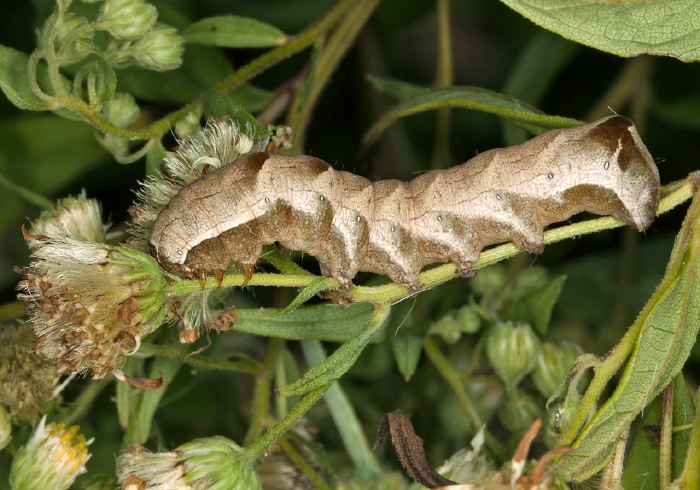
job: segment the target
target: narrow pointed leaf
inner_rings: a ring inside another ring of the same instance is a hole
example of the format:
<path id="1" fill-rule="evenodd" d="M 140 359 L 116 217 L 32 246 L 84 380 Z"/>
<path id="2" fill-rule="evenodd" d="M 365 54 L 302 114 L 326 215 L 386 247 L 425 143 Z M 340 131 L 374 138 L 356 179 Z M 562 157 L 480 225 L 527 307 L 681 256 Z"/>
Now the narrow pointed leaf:
<path id="1" fill-rule="evenodd" d="M 574 127 L 584 123 L 573 119 L 546 115 L 537 109 L 523 102 L 508 96 L 476 87 L 451 87 L 439 89 L 429 89 L 403 100 L 373 124 L 363 137 L 362 146 L 364 150 L 374 143 L 384 131 L 397 119 L 422 112 L 443 108 L 462 108 L 476 110 L 497 115 L 534 134 L 538 134 L 547 130 L 555 128 Z"/>
<path id="2" fill-rule="evenodd" d="M 277 388 L 278 395 L 286 397 L 300 396 L 339 378 L 350 369 L 371 339 L 384 323 L 390 311 L 390 307 L 376 307 L 366 327 L 353 339 L 345 343 L 324 361 L 308 370 L 302 378 L 295 383 Z"/>
<path id="3" fill-rule="evenodd" d="M 284 44 L 288 38 L 284 33 L 272 25 L 250 18 L 231 15 L 225 15 L 203 19 L 189 26 L 181 32 L 187 43 L 233 48 L 270 47 Z"/>

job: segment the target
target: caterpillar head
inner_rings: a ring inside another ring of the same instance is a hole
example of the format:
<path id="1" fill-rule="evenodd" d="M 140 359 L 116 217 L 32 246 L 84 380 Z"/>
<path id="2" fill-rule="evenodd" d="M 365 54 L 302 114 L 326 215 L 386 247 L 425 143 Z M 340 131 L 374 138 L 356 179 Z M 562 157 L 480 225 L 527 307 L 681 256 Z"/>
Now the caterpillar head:
<path id="1" fill-rule="evenodd" d="M 601 200 L 610 203 L 615 200 L 616 204 L 601 210 L 589 209 L 600 214 L 609 214 L 630 224 L 639 231 L 646 230 L 655 218 L 660 198 L 660 180 L 658 170 L 649 152 L 642 141 L 633 123 L 627 117 L 614 115 L 589 124 L 591 128 L 582 140 L 588 147 L 585 153 L 590 164 L 596 166 L 596 176 L 600 176 L 602 186 L 600 192 L 608 197 Z"/>

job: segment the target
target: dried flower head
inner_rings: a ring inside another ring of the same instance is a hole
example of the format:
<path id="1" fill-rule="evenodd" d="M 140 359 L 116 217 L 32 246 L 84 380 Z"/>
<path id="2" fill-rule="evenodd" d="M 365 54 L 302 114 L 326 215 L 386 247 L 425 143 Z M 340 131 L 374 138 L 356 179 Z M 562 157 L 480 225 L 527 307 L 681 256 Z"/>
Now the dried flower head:
<path id="1" fill-rule="evenodd" d="M 87 199 L 84 193 L 76 197 L 71 196 L 59 200 L 52 209 L 45 211 L 32 223 L 29 234 L 55 238 L 65 236 L 70 236 L 83 239 L 90 242 L 104 242 L 106 233 L 109 226 L 101 221 L 101 208 L 99 202 L 93 199 Z M 43 242 L 39 240 L 29 240 L 29 245 L 32 249 Z"/>
<path id="2" fill-rule="evenodd" d="M 161 171 L 156 175 L 148 178 L 139 192 L 137 202 L 130 210 L 133 220 L 133 226 L 130 232 L 134 238 L 128 242 L 135 248 L 142 251 L 148 251 L 148 238 L 158 215 L 180 189 L 201 177 L 206 172 L 217 169 L 234 161 L 243 154 L 262 151 L 267 147 L 269 137 L 253 138 L 246 135 L 235 121 L 225 118 L 220 120 L 211 119 L 203 130 L 181 141 L 177 150 L 166 154 L 161 165 Z M 183 342 L 191 342 L 198 338 L 200 328 L 214 319 L 208 317 L 213 294 L 210 289 L 172 298 L 167 305 L 167 311 L 170 320 L 179 321 L 182 325 L 181 338 Z"/>
<path id="3" fill-rule="evenodd" d="M 232 162 L 242 155 L 253 152 L 263 151 L 268 143 L 268 138 L 251 138 L 243 132 L 237 122 L 229 119 L 211 119 L 202 131 L 181 141 L 177 150 L 166 154 L 161 164 L 161 170 L 157 175 L 149 177 L 137 194 L 137 203 L 130 210 L 134 224 L 130 232 L 136 239 L 130 244 L 141 250 L 147 250 L 147 240 L 153 228 L 153 224 L 161 210 L 165 207 L 181 188 L 200 178 L 206 172 L 217 169 Z"/>
<path id="4" fill-rule="evenodd" d="M 26 445 L 19 450 L 13 459 L 10 477 L 11 487 L 15 490 L 30 490 L 48 488 L 59 490 L 67 489 L 74 481 L 77 476 L 86 472 L 85 464 L 90 457 L 87 447 L 91 444 L 92 440 L 86 441 L 83 435 L 78 432 L 79 426 L 66 427 L 66 425 L 53 423 L 45 424 L 44 416 Z"/>
<path id="5" fill-rule="evenodd" d="M 124 356 L 132 354 L 138 349 L 141 337 L 148 334 L 161 323 L 165 315 L 163 311 L 165 280 L 156 261 L 150 256 L 126 246 L 112 247 L 94 240 L 104 239 L 107 228 L 101 221 L 99 203 L 81 196 L 61 200 L 53 210 L 44 212 L 31 228 L 33 234 L 25 236 L 30 242 L 32 253 L 29 265 L 19 271 L 24 277 L 18 285 L 18 299 L 25 301 L 25 310 L 35 327 L 35 351 L 54 361 L 59 374 L 85 373 L 91 370 L 94 378 L 98 380 L 111 371 L 117 373 Z"/>
<path id="6" fill-rule="evenodd" d="M 260 488 L 260 483 L 251 463 L 242 459 L 243 449 L 232 441 L 220 436 L 208 438 L 198 439 L 183 445 L 171 452 L 152 453 L 141 446 L 133 445 L 117 459 L 117 473 L 122 490 L 244 490 Z"/>
<path id="7" fill-rule="evenodd" d="M 58 374 L 84 373 L 91 369 L 94 379 L 103 378 L 108 372 L 117 370 L 125 356 L 133 354 L 139 347 L 141 337 L 150 333 L 161 323 L 164 317 L 163 309 L 165 281 L 155 260 L 150 256 L 125 246 L 114 247 L 66 236 L 61 238 L 46 238 L 33 251 L 30 264 L 21 271 L 23 279 L 18 285 L 18 299 L 26 302 L 25 310 L 35 327 L 35 348 L 38 353 L 55 360 Z"/>
<path id="8" fill-rule="evenodd" d="M 55 392 L 59 378 L 55 363 L 32 352 L 34 337 L 32 324 L 6 324 L 0 326 L 0 380 L 0 407 L 4 407 L 7 412 L 8 417 L 19 423 L 35 423 L 41 415 L 46 413 L 55 397 Z"/>

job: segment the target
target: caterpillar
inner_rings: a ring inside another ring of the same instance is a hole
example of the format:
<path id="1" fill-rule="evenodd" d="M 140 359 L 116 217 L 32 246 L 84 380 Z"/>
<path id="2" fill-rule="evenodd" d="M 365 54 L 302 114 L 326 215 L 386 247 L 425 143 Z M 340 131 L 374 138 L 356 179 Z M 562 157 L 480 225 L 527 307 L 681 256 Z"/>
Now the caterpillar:
<path id="1" fill-rule="evenodd" d="M 624 116 L 613 115 L 582 126 L 549 131 L 518 145 L 486 151 L 458 166 L 427 172 L 409 182 L 382 180 L 374 182 L 349 172 L 335 170 L 324 161 L 308 155 L 286 155 L 264 152 L 248 153 L 184 186 L 158 214 L 149 237 L 149 246 L 157 260 L 168 270 L 182 277 L 192 277 L 196 272 L 221 273 L 233 263 L 244 269 L 249 278 L 263 245 L 275 243 L 311 254 L 319 261 L 322 274 L 337 279 L 345 290 L 352 287 L 352 280 L 360 270 L 382 274 L 414 291 L 420 289 L 419 273 L 427 264 L 454 262 L 458 273 L 467 276 L 485 246 L 511 241 L 527 252 L 542 253 L 544 227 L 583 211 L 612 216 L 642 231 L 653 222 L 660 197 L 659 173 L 634 124 Z"/>

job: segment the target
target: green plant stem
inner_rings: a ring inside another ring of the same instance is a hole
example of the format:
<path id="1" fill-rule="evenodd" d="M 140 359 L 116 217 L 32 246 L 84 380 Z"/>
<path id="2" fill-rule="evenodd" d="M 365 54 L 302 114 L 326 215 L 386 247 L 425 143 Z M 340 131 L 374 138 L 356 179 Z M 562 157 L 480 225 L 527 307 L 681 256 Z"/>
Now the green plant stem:
<path id="1" fill-rule="evenodd" d="M 71 406 L 75 408 L 67 414 L 59 418 L 56 422 L 62 422 L 68 425 L 73 424 L 87 413 L 90 409 L 94 401 L 105 388 L 110 385 L 114 378 L 110 378 L 88 386 L 80 392 L 80 394 L 72 401 Z"/>
<path id="2" fill-rule="evenodd" d="M 28 65 L 30 72 L 30 84 L 34 94 L 51 103 L 53 109 L 63 107 L 72 111 L 79 115 L 101 132 L 108 133 L 130 140 L 149 140 L 158 139 L 172 128 L 179 119 L 202 104 L 203 94 L 184 107 L 143 128 L 137 129 L 119 128 L 103 117 L 100 111 L 70 94 L 58 93 L 60 89 L 60 74 L 54 57 L 47 53 L 46 57 L 52 84 L 57 92 L 55 97 L 46 96 L 37 85 L 35 76 L 37 64 L 42 56 L 35 51 L 31 56 Z M 355 4 L 356 0 L 342 0 L 319 21 L 297 35 L 287 43 L 272 50 L 239 69 L 217 85 L 214 89 L 224 93 L 231 92 L 275 64 L 303 50 L 315 42 L 318 38 L 337 24 Z"/>
<path id="3" fill-rule="evenodd" d="M 571 445 L 580 431 L 597 409 L 597 402 L 609 380 L 615 375 L 634 349 L 645 323 L 644 319 L 649 313 L 648 309 L 649 305 L 655 305 L 658 301 L 658 296 L 666 293 L 662 283 L 647 304 L 645 308 L 634 323 L 625 334 L 621 340 L 595 368 L 595 375 L 581 401 L 580 407 L 574 415 L 568 427 L 557 442 L 557 447 Z M 692 196 L 694 190 L 698 183 L 698 174 L 692 174 L 682 182 L 671 185 L 672 191 L 660 204 L 657 214 L 661 214 L 677 204 Z M 605 220 L 613 218 L 601 218 Z"/>
<path id="4" fill-rule="evenodd" d="M 339 383 L 335 383 L 324 396 L 324 400 L 339 432 L 348 455 L 355 465 L 357 475 L 361 477 L 377 476 L 382 474 L 381 467 L 369 444 L 353 406 Z M 326 360 L 324 349 L 320 341 L 314 340 L 302 340 L 302 346 L 305 357 L 310 366 L 318 365 Z"/>
<path id="5" fill-rule="evenodd" d="M 291 410 L 287 416 L 273 426 L 261 437 L 255 442 L 245 449 L 243 459 L 253 461 L 267 451 L 277 439 L 283 435 L 288 430 L 318 401 L 332 384 L 331 381 L 311 391 Z"/>
<path id="6" fill-rule="evenodd" d="M 660 488 L 664 489 L 669 488 L 672 478 L 672 446 L 673 424 L 673 409 L 674 383 L 672 382 L 662 391 L 661 428 L 659 447 L 659 476 Z"/>
<path id="7" fill-rule="evenodd" d="M 683 471 L 681 475 L 677 481 L 680 485 L 676 488 L 697 489 L 700 481 L 700 410 L 697 410 L 694 422 L 686 458 Z M 696 400 L 700 400 L 700 389 L 696 395 Z"/>
<path id="8" fill-rule="evenodd" d="M 257 374 L 264 370 L 263 366 L 253 359 L 246 357 L 238 361 L 221 361 L 200 356 L 193 356 L 187 357 L 181 348 L 164 345 L 159 345 L 148 343 L 143 343 L 132 357 L 149 357 L 154 356 L 181 359 L 187 364 L 194 367 L 208 369 L 212 370 L 227 371 L 250 374 Z"/>
<path id="9" fill-rule="evenodd" d="M 288 118 L 288 125 L 292 127 L 296 135 L 294 142 L 294 148 L 303 150 L 306 131 L 314 108 L 322 92 L 339 63 L 353 44 L 356 38 L 381 0 L 356 0 L 352 9 L 348 11 L 340 22 L 322 51 L 309 75 L 311 83 L 307 90 L 299 91 Z"/>
<path id="10" fill-rule="evenodd" d="M 450 0 L 437 0 L 437 48 L 436 87 L 450 87 L 453 83 L 453 69 L 450 22 Z M 431 166 L 435 169 L 448 167 L 452 161 L 449 149 L 449 135 L 451 123 L 451 109 L 447 107 L 437 110 L 435 147 Z"/>
<path id="11" fill-rule="evenodd" d="M 597 402 L 609 380 L 615 375 L 633 350 L 644 325 L 643 321 L 636 321 L 623 337 L 619 344 L 612 349 L 603 361 L 599 363 L 595 369 L 595 375 L 581 401 L 579 408 L 573 417 L 570 424 L 557 442 L 556 447 L 571 445 L 581 429 L 597 408 Z"/>
<path id="12" fill-rule="evenodd" d="M 426 337 L 423 344 L 424 350 L 433 364 L 441 375 L 451 387 L 471 424 L 473 432 L 476 433 L 484 424 L 462 383 L 460 375 L 439 348 L 434 338 L 430 337 Z M 501 460 L 508 460 L 508 454 L 505 447 L 484 428 L 485 441 L 487 445 Z"/>
<path id="13" fill-rule="evenodd" d="M 267 353 L 263 362 L 264 368 L 258 373 L 254 389 L 251 421 L 246 435 L 244 441 L 244 447 L 252 444 L 259 436 L 263 429 L 264 423 L 269 415 L 270 394 L 272 386 L 273 367 L 276 363 L 277 359 L 283 351 L 285 340 L 278 338 L 274 338 L 270 340 Z"/>
<path id="14" fill-rule="evenodd" d="M 25 302 L 21 301 L 14 301 L 14 302 L 3 304 L 5 305 L 0 305 L 0 322 L 6 322 L 12 320 L 22 317 L 24 313 Z"/>
<path id="15" fill-rule="evenodd" d="M 282 437 L 277 441 L 283 448 L 287 455 L 297 468 L 301 469 L 304 474 L 321 490 L 330 490 L 330 488 L 322 478 L 304 459 L 286 437 Z"/>

